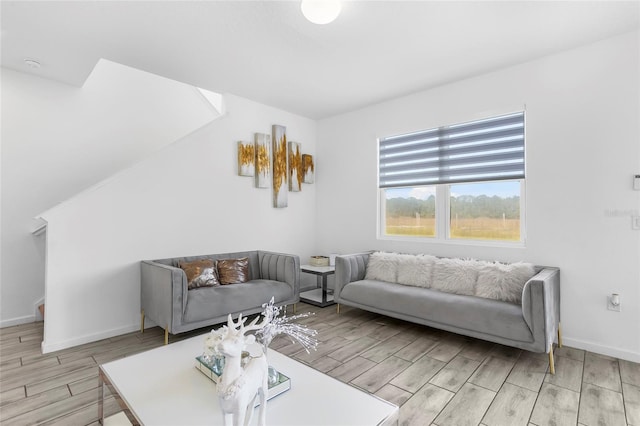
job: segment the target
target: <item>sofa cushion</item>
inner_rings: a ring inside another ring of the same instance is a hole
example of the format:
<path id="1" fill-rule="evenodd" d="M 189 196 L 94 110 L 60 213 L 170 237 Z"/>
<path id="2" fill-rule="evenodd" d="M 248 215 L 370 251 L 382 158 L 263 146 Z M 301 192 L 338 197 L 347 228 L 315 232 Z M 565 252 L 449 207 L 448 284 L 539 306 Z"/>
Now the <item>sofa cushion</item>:
<path id="1" fill-rule="evenodd" d="M 217 261 L 217 266 L 219 278 L 222 285 L 241 283 L 247 282 L 249 280 L 248 259 L 247 257 L 236 259 L 221 259 Z"/>
<path id="2" fill-rule="evenodd" d="M 471 331 L 470 335 L 480 333 L 526 342 L 533 342 L 532 334 L 523 317 L 521 307 L 515 304 L 472 296 L 452 294 L 429 289 L 371 280 L 349 282 L 341 289 L 340 298 L 355 306 L 360 306 L 371 311 L 385 313 L 393 313 L 395 317 L 456 332 L 455 328 Z"/>
<path id="3" fill-rule="evenodd" d="M 217 269 L 214 267 L 207 267 L 202 270 L 201 274 L 196 277 L 188 283 L 188 288 L 189 290 L 197 288 L 215 286 L 220 285 L 217 275 Z"/>
<path id="4" fill-rule="evenodd" d="M 293 289 L 285 282 L 257 279 L 243 283 L 206 288 L 193 292 L 189 292 L 184 317 L 184 322 L 189 323 L 209 319 L 216 312 L 230 312 L 229 307 L 233 306 L 233 314 L 250 310 L 260 306 L 264 303 L 268 303 L 273 295 L 276 304 L 293 298 Z"/>
<path id="5" fill-rule="evenodd" d="M 244 257 L 248 257 L 249 265 L 249 280 L 257 278 L 260 278 L 259 271 L 259 266 L 258 251 L 245 251 L 243 252 L 236 252 L 212 254 L 205 255 L 191 256 L 173 258 L 159 259 L 153 260 L 154 262 L 170 266 L 179 267 L 179 262 L 189 262 L 197 260 L 208 259 L 215 261 L 222 259 L 236 259 Z"/>
<path id="6" fill-rule="evenodd" d="M 450 258 L 440 258 L 435 261 L 431 286 L 431 288 L 437 290 L 445 292 L 463 295 L 474 295 L 476 282 L 479 268 L 479 262 L 473 260 L 469 260 Z"/>
<path id="7" fill-rule="evenodd" d="M 398 256 L 396 253 L 374 252 L 369 257 L 367 265 L 365 278 L 369 280 L 379 280 L 396 283 L 397 278 L 397 262 Z"/>
<path id="8" fill-rule="evenodd" d="M 535 275 L 536 272 L 534 264 L 520 262 L 510 264 L 494 263 L 484 262 L 480 268 L 478 274 L 475 291 L 476 296 L 504 301 L 514 303 L 521 304 L 523 287 L 528 280 Z"/>
<path id="9" fill-rule="evenodd" d="M 181 262 L 177 265 L 184 270 L 187 278 L 188 288 L 190 290 L 197 288 L 215 286 L 220 284 L 218 278 L 214 261 L 210 259 L 202 259 L 189 262 Z"/>
<path id="10" fill-rule="evenodd" d="M 433 268 L 437 258 L 429 255 L 399 255 L 397 262 L 397 283 L 402 284 L 428 288 L 431 287 Z"/>

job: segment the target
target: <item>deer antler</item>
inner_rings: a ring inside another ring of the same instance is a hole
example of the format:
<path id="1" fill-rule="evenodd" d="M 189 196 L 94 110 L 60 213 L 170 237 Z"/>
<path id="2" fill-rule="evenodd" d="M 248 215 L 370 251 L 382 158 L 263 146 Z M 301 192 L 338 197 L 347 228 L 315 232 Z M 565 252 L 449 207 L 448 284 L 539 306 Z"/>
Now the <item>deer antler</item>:
<path id="1" fill-rule="evenodd" d="M 232 330 L 236 330 L 238 325 L 240 324 L 241 316 L 242 316 L 241 313 L 239 317 L 238 318 L 238 322 L 237 324 L 234 322 L 231 314 L 230 315 L 229 313 L 228 318 L 227 326 L 230 331 Z"/>
<path id="2" fill-rule="evenodd" d="M 228 316 L 228 321 L 227 326 L 229 330 L 229 333 L 238 334 L 243 334 L 242 329 L 243 329 L 243 325 L 246 320 L 246 318 L 242 319 L 242 314 L 239 315 L 237 322 L 234 322 L 232 317 L 230 313 Z"/>
<path id="3" fill-rule="evenodd" d="M 250 331 L 262 329 L 268 322 L 267 318 L 265 316 L 260 324 L 257 324 L 260 318 L 258 315 L 248 326 L 245 327 L 242 323 L 240 328 L 241 334 L 245 334 L 245 333 Z"/>
<path id="4" fill-rule="evenodd" d="M 243 335 L 249 331 L 258 330 L 264 327 L 268 323 L 268 319 L 265 317 L 261 323 L 257 324 L 260 318 L 258 315 L 249 325 L 245 326 L 244 324 L 248 318 L 242 318 L 242 314 L 239 315 L 237 322 L 234 322 L 230 314 L 229 313 L 227 326 L 230 331 L 233 330 L 236 334 Z"/>

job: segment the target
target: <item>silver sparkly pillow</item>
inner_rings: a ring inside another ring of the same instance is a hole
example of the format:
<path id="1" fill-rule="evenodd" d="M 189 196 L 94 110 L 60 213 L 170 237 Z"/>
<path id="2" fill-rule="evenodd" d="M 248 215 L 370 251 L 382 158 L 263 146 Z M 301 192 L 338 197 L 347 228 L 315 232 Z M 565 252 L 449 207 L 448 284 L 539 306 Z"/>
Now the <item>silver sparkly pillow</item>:
<path id="1" fill-rule="evenodd" d="M 216 269 L 213 267 L 207 267 L 202 270 L 201 274 L 195 277 L 189 284 L 189 289 L 204 287 L 208 287 L 220 285 L 216 272 Z"/>

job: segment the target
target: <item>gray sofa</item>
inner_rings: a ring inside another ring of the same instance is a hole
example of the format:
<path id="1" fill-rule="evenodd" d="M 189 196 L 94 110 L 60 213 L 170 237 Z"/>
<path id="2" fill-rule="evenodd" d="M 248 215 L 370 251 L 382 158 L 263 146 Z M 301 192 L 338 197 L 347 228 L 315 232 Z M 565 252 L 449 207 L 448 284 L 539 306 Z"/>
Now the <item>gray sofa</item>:
<path id="1" fill-rule="evenodd" d="M 342 304 L 460 334 L 535 352 L 549 353 L 550 369 L 554 375 L 553 344 L 557 333 L 558 345 L 562 345 L 560 327 L 560 270 L 553 267 L 535 267 L 536 275 L 526 282 L 522 291 L 522 304 L 517 304 L 474 296 L 448 293 L 427 288 L 410 286 L 377 280 L 365 280 L 369 252 L 336 257 L 334 298 L 338 305 Z"/>
<path id="2" fill-rule="evenodd" d="M 276 306 L 294 304 L 299 301 L 300 285 L 300 262 L 298 256 L 257 250 L 252 251 L 141 261 L 141 330 L 144 331 L 144 322 L 145 316 L 165 330 L 165 343 L 168 343 L 168 333 L 176 334 L 226 321 L 228 314 L 236 315 L 240 313 L 247 315 L 263 311 L 262 304 L 267 303 L 274 296 Z M 234 259 L 247 257 L 249 265 L 249 281 L 244 283 L 200 288 L 189 290 L 185 272 L 178 267 L 179 262 L 188 262 L 204 259 Z"/>

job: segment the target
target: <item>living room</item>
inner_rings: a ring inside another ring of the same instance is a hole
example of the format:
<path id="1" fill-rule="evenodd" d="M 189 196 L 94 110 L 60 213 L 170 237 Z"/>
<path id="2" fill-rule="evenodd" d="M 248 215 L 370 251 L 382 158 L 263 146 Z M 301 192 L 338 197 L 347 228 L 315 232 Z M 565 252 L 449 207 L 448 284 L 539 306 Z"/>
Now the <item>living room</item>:
<path id="1" fill-rule="evenodd" d="M 595 2 L 527 2 L 509 6 L 486 3 L 421 2 L 397 4 L 390 2 L 346 2 L 336 22 L 322 26 L 304 22 L 294 2 L 259 3 L 207 2 L 186 6 L 127 3 L 2 3 L 2 300 L 0 324 L 4 328 L 39 320 L 37 306 L 47 305 L 41 349 L 47 353 L 133 332 L 140 326 L 140 260 L 209 253 L 264 249 L 296 254 L 305 264 L 310 255 L 375 250 L 555 266 L 561 269 L 561 310 L 565 346 L 640 363 L 640 234 L 631 220 L 639 214 L 640 192 L 633 190 L 633 179 L 640 171 L 638 2 Z M 525 238 L 519 245 L 379 238 L 378 139 L 519 111 L 526 113 Z M 286 126 L 288 140 L 300 142 L 304 153 L 312 154 L 316 163 L 315 182 L 290 195 L 287 208 L 273 208 L 271 189 L 256 189 L 251 178 L 237 176 L 237 141 L 253 139 L 254 133 L 271 133 L 273 125 Z M 199 44 L 191 52 L 181 44 L 180 31 L 198 40 L 231 34 L 211 54 Z M 431 25 L 450 25 L 452 32 L 432 34 L 414 29 L 421 16 Z M 215 104 L 207 105 L 185 86 L 204 88 Z M 482 25 L 469 27 L 475 18 L 492 19 L 497 35 Z M 391 74 L 401 58 L 417 72 Z M 610 295 L 619 294 L 621 312 L 606 309 Z M 264 51 L 274 54 L 273 62 L 253 70 Z M 281 25 L 267 33 L 269 17 Z M 394 12 L 404 20 L 384 22 Z M 280 80 L 280 92 L 266 89 Z M 273 71 L 273 63 L 284 64 L 282 72 Z M 207 19 L 217 32 L 207 33 Z M 33 235 L 45 222 L 46 232 Z M 510 56 L 495 53 L 509 49 Z"/>

